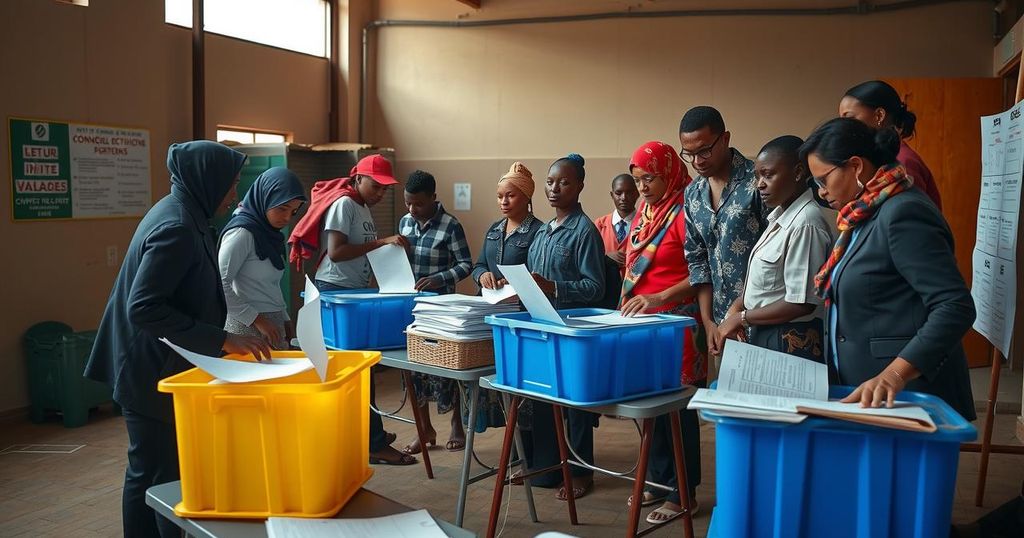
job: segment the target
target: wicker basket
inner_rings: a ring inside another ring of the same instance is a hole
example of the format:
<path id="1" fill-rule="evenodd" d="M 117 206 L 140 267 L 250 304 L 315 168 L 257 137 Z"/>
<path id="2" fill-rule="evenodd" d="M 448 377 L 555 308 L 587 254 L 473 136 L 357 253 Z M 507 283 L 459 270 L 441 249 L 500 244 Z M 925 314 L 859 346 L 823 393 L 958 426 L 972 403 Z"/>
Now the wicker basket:
<path id="1" fill-rule="evenodd" d="M 458 370 L 477 368 L 494 364 L 494 344 L 491 338 L 481 340 L 465 341 L 448 340 L 432 335 L 426 335 L 407 330 L 407 341 L 408 357 L 410 361 L 446 368 Z"/>

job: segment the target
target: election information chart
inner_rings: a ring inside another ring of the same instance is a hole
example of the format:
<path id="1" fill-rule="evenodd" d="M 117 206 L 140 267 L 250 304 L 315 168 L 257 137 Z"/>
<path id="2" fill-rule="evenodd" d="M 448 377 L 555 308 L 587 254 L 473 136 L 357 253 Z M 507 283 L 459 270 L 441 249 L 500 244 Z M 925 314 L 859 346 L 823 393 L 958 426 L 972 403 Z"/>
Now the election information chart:
<path id="1" fill-rule="evenodd" d="M 1004 113 L 981 118 L 982 150 L 982 184 L 978 214 L 976 242 L 973 254 L 973 272 L 972 293 L 978 313 L 974 328 L 991 342 L 1006 356 L 1009 351 L 1014 322 L 1016 293 L 1016 252 L 1022 177 L 1024 176 L 1024 121 L 1021 117 L 1022 105 L 1018 104 Z"/>
<path id="2" fill-rule="evenodd" d="M 142 217 L 151 205 L 150 142 L 148 130 L 131 128 L 9 118 L 13 220 L 43 220 L 89 218 Z"/>

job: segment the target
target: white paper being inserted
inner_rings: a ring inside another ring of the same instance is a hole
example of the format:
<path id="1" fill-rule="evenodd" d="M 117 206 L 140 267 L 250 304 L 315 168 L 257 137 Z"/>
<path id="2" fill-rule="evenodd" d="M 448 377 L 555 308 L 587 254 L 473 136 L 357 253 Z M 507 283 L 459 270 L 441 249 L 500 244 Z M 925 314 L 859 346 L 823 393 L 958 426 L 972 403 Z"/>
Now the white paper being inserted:
<path id="1" fill-rule="evenodd" d="M 307 275 L 305 279 L 304 298 L 305 304 L 298 310 L 296 329 L 296 334 L 300 347 L 312 363 L 321 381 L 325 381 L 329 359 L 325 345 L 322 326 L 320 293 Z"/>
<path id="2" fill-rule="evenodd" d="M 498 265 L 499 269 L 511 285 L 518 293 L 521 302 L 533 318 L 543 321 L 565 326 L 566 322 L 552 305 L 524 264 L 517 265 Z"/>
<path id="3" fill-rule="evenodd" d="M 515 289 L 511 284 L 507 284 L 501 288 L 495 289 L 481 288 L 481 295 L 489 304 L 496 304 L 517 294 Z"/>
<path id="4" fill-rule="evenodd" d="M 290 376 L 313 368 L 313 364 L 308 358 L 294 359 L 280 359 L 258 362 L 252 362 L 212 357 L 193 352 L 176 345 L 165 338 L 159 339 L 169 346 L 176 352 L 195 366 L 214 377 L 225 382 L 234 383 L 242 383 L 267 380 Z"/>
<path id="5" fill-rule="evenodd" d="M 370 251 L 366 255 L 378 284 L 380 294 L 402 294 L 417 293 L 415 286 L 415 280 L 406 250 L 400 246 L 392 244 L 387 244 Z"/>

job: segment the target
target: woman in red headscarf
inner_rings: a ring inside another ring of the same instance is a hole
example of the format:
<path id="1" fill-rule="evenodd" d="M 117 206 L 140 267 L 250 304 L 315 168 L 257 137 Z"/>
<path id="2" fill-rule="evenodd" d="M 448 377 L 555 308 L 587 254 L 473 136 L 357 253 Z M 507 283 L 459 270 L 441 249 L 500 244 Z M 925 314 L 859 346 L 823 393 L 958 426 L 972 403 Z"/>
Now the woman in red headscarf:
<path id="1" fill-rule="evenodd" d="M 683 213 L 684 191 L 691 179 L 685 166 L 674 148 L 662 142 L 652 141 L 643 145 L 633 153 L 628 167 L 643 199 L 627 239 L 625 270 L 621 308 L 624 316 L 642 313 L 666 313 L 686 315 L 699 319 L 695 297 L 696 292 L 689 283 L 689 270 L 684 256 L 685 218 Z M 657 418 L 651 447 L 648 480 L 677 488 L 669 494 L 659 489 L 646 490 L 641 502 L 645 506 L 664 501 L 661 507 L 651 512 L 646 519 L 653 524 L 663 523 L 681 511 L 682 505 L 675 474 L 670 423 L 668 415 Z M 695 411 L 681 412 L 683 450 L 685 455 L 688 486 L 692 512 L 696 512 L 695 488 L 700 482 L 700 452 L 699 425 Z M 694 333 L 687 329 L 684 339 L 682 380 L 685 385 L 706 386 L 706 360 L 701 352 L 706 346 L 696 345 Z"/>

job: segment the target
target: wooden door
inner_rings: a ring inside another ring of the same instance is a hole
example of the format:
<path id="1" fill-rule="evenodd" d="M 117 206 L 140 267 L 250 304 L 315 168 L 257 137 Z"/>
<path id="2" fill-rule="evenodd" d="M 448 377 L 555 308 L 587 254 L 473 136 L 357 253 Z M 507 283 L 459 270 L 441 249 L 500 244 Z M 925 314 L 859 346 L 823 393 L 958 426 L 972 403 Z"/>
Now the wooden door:
<path id="1" fill-rule="evenodd" d="M 1000 113 L 1003 109 L 1003 81 L 998 78 L 965 78 L 961 79 L 886 79 L 904 97 L 910 110 L 917 115 L 916 136 L 907 141 L 921 156 L 932 172 L 942 199 L 943 211 L 955 238 L 955 254 L 960 271 L 970 286 L 972 275 L 971 259 L 975 241 L 977 213 L 980 194 L 981 161 L 980 116 Z M 988 367 L 991 363 L 988 341 L 972 329 L 963 340 L 970 367 Z"/>

